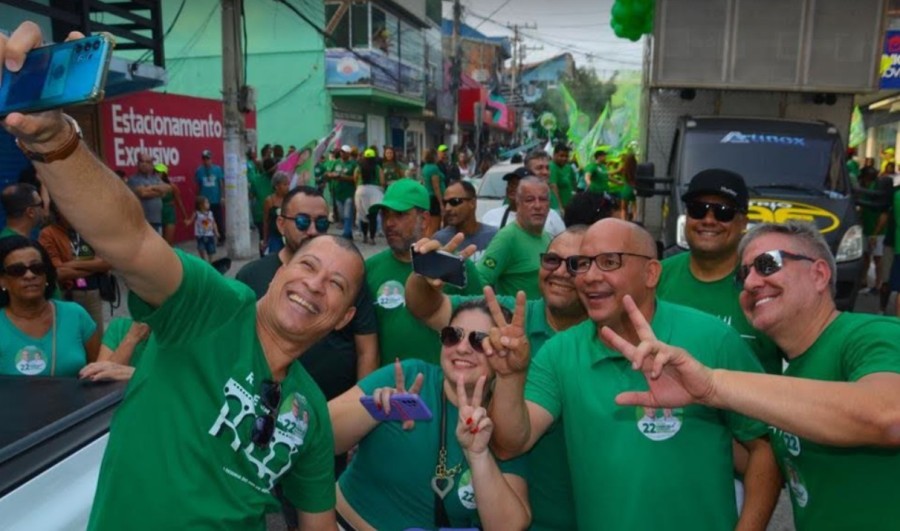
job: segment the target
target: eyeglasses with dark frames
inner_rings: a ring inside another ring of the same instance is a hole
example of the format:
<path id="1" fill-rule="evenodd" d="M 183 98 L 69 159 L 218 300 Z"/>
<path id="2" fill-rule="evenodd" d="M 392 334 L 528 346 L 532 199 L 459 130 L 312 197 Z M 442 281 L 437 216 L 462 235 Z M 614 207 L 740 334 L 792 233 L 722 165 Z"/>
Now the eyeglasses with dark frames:
<path id="1" fill-rule="evenodd" d="M 735 277 L 735 282 L 739 288 L 743 288 L 745 282 L 750 273 L 751 268 L 755 269 L 760 276 L 764 277 L 768 277 L 778 272 L 784 267 L 785 259 L 815 262 L 816 259 L 803 255 L 791 253 L 783 250 L 770 250 L 755 257 L 750 264 L 740 266 L 736 272 Z"/>
<path id="2" fill-rule="evenodd" d="M 691 218 L 697 220 L 701 220 L 705 218 L 708 212 L 712 210 L 715 219 L 720 222 L 728 222 L 732 221 L 740 210 L 733 206 L 717 203 L 712 203 L 696 201 L 690 201 L 685 203 L 687 214 Z"/>
<path id="3" fill-rule="evenodd" d="M 300 213 L 293 217 L 281 215 L 282 218 L 293 221 L 298 230 L 304 232 L 308 230 L 313 223 L 315 223 L 316 231 L 320 233 L 326 233 L 330 226 L 330 222 L 327 216 L 320 216 L 314 219 L 309 214 Z"/>
<path id="4" fill-rule="evenodd" d="M 566 258 L 552 252 L 540 253 L 540 264 L 542 268 L 548 271 L 556 271 L 559 267 L 561 265 L 566 263 Z"/>
<path id="5" fill-rule="evenodd" d="M 655 257 L 633 253 L 625 252 L 605 252 L 594 256 L 576 255 L 566 258 L 567 268 L 570 274 L 577 275 L 587 273 L 594 262 L 601 271 L 609 272 L 614 271 L 622 267 L 622 256 L 629 256 L 651 260 Z"/>
<path id="6" fill-rule="evenodd" d="M 41 276 L 46 275 L 48 268 L 43 262 L 33 263 L 34 264 L 14 263 L 2 268 L 2 273 L 11 277 L 24 277 L 28 271 L 32 272 L 35 276 Z"/>
<path id="7" fill-rule="evenodd" d="M 466 337 L 465 330 L 459 327 L 447 326 L 441 330 L 440 335 L 441 342 L 444 346 L 453 347 L 457 345 Z M 468 341 L 473 350 L 479 353 L 484 353 L 484 349 L 482 344 L 483 340 L 489 336 L 489 333 L 474 331 L 468 332 Z"/>
<path id="8" fill-rule="evenodd" d="M 251 440 L 256 446 L 263 447 L 268 446 L 274 435 L 278 410 L 281 400 L 281 387 L 279 383 L 267 379 L 262 381 L 260 396 L 263 406 L 268 412 L 264 415 L 260 415 L 255 418 L 251 434 Z"/>

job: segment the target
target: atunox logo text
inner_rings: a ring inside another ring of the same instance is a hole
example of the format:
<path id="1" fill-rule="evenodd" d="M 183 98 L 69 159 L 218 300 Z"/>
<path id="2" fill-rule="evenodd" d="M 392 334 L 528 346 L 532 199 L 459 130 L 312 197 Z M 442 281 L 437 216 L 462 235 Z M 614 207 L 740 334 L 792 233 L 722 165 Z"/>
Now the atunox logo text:
<path id="1" fill-rule="evenodd" d="M 813 223 L 818 227 L 821 233 L 828 233 L 838 228 L 840 224 L 839 218 L 831 212 L 813 205 L 776 199 L 760 198 L 750 200 L 749 210 L 747 215 L 749 223 L 781 223 L 791 220 L 805 221 Z"/>
<path id="2" fill-rule="evenodd" d="M 799 137 L 775 135 L 750 133 L 750 134 L 743 133 L 739 131 L 731 131 L 724 136 L 719 143 L 728 144 L 769 144 L 786 145 L 802 147 L 806 146 L 804 137 Z"/>

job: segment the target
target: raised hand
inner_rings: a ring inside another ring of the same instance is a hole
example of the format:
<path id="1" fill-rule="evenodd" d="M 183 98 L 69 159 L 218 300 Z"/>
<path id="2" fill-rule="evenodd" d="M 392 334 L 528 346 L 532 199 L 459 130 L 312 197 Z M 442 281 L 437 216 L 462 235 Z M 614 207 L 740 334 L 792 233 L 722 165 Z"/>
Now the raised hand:
<path id="1" fill-rule="evenodd" d="M 623 405 L 633 405 L 657 408 L 667 408 L 682 407 L 689 404 L 707 402 L 713 393 L 712 370 L 701 364 L 683 349 L 669 345 L 658 340 L 652 330 L 650 325 L 630 296 L 626 295 L 623 300 L 624 307 L 640 340 L 636 345 L 623 338 L 607 326 L 602 328 L 601 337 L 607 345 L 619 352 L 631 362 L 634 369 L 643 372 L 650 390 L 641 392 L 632 391 L 619 394 L 616 398 L 616 403 Z"/>
<path id="2" fill-rule="evenodd" d="M 487 451 L 493 429 L 493 424 L 482 404 L 486 376 L 480 376 L 475 385 L 472 396 L 470 398 L 460 375 L 456 382 L 456 387 L 459 416 L 456 431 L 458 441 L 463 450 L 475 454 L 481 454 Z"/>
<path id="3" fill-rule="evenodd" d="M 64 131 L 71 126 L 63 119 L 61 109 L 53 110 L 30 114 L 12 113 L 0 122 L 4 128 L 28 146 L 40 144 L 49 145 L 58 139 L 62 142 L 66 141 Z M 39 26 L 32 22 L 26 20 L 8 37 L 0 35 L 0 64 L 4 64 L 13 72 L 18 71 L 24 63 L 26 52 L 43 45 L 43 37 Z M 66 40 L 82 38 L 85 36 L 78 32 L 71 32 Z M 44 152 L 51 150 L 43 148 L 37 151 Z M 0 84 L 7 80 L 0 79 Z"/>
<path id="4" fill-rule="evenodd" d="M 516 296 L 516 304 L 512 319 L 508 323 L 504 316 L 494 291 L 490 286 L 485 286 L 484 291 L 484 296 L 495 324 L 490 330 L 489 337 L 484 340 L 483 346 L 489 363 L 496 373 L 501 376 L 525 372 L 530 364 L 530 347 L 524 327 L 526 300 L 525 292 L 519 291 Z"/>
<path id="5" fill-rule="evenodd" d="M 451 238 L 446 245 L 442 245 L 438 240 L 427 238 L 422 238 L 413 245 L 415 252 L 422 254 L 426 254 L 433 251 L 442 250 L 449 253 L 455 253 L 465 236 L 463 233 L 458 233 Z M 467 259 L 477 251 L 477 247 L 473 244 L 466 247 L 457 253 L 462 259 Z M 442 280 L 423 276 L 430 286 L 438 291 L 442 290 L 444 283 Z"/>
<path id="6" fill-rule="evenodd" d="M 399 358 L 396 358 L 394 363 L 395 383 L 395 387 L 386 387 L 376 388 L 372 394 L 375 404 L 387 414 L 391 412 L 391 405 L 390 400 L 393 395 L 402 393 L 417 394 L 423 385 L 424 377 L 422 373 L 418 373 L 412 385 L 407 389 L 405 385 L 405 376 Z M 411 420 L 407 420 L 402 422 L 402 428 L 407 431 L 414 428 L 415 422 Z"/>

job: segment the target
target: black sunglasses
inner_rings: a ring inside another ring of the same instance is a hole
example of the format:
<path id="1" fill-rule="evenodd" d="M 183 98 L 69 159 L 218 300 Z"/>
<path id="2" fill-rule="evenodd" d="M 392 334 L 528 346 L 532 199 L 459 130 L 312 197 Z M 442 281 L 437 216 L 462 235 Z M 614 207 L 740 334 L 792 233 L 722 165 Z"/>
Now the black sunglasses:
<path id="1" fill-rule="evenodd" d="M 555 253 L 549 252 L 551 253 L 540 253 L 540 264 L 542 268 L 548 271 L 556 271 L 560 265 L 566 263 L 566 258 L 564 258 Z"/>
<path id="2" fill-rule="evenodd" d="M 715 219 L 720 222 L 731 222 L 739 211 L 736 207 L 723 204 L 694 201 L 686 202 L 686 209 L 688 216 L 693 219 L 700 220 L 704 219 L 709 211 L 712 210 Z"/>
<path id="3" fill-rule="evenodd" d="M 474 199 L 469 197 L 463 198 L 452 198 L 443 200 L 443 204 L 446 206 L 448 205 L 454 207 L 459 206 L 465 202 Z"/>
<path id="4" fill-rule="evenodd" d="M 441 330 L 440 335 L 441 342 L 444 346 L 451 347 L 458 345 L 465 336 L 465 332 L 461 327 L 446 326 Z M 484 332 L 471 331 L 468 335 L 468 340 L 473 350 L 479 353 L 484 353 L 482 341 L 490 335 Z"/>
<path id="5" fill-rule="evenodd" d="M 45 275 L 47 272 L 47 267 L 44 263 L 40 262 L 28 265 L 21 263 L 16 263 L 3 267 L 3 273 L 12 277 L 23 277 L 27 271 L 31 271 L 34 275 L 39 276 Z"/>
<path id="6" fill-rule="evenodd" d="M 738 286 L 742 288 L 746 279 L 749 275 L 751 268 L 754 268 L 760 276 L 765 277 L 771 276 L 779 271 L 783 268 L 785 259 L 802 260 L 813 262 L 816 259 L 806 256 L 796 254 L 781 250 L 772 250 L 761 254 L 754 258 L 750 264 L 740 266 L 735 275 L 735 281 Z"/>
<path id="7" fill-rule="evenodd" d="M 614 271 L 622 267 L 622 256 L 632 256 L 651 260 L 655 257 L 626 252 L 608 252 L 592 256 L 577 255 L 571 256 L 566 259 L 567 269 L 572 276 L 587 273 L 590 269 L 592 263 L 595 263 L 600 270 L 608 272 Z"/>
<path id="8" fill-rule="evenodd" d="M 271 441 L 274 434 L 279 405 L 281 401 L 281 388 L 279 384 L 271 380 L 263 380 L 260 393 L 262 404 L 267 410 L 267 414 L 256 416 L 251 433 L 251 440 L 256 446 L 263 447 L 268 446 Z"/>
<path id="9" fill-rule="evenodd" d="M 326 233 L 330 226 L 330 222 L 327 216 L 320 216 L 314 219 L 309 215 L 301 213 L 294 217 L 285 216 L 281 216 L 282 218 L 294 221 L 297 229 L 303 232 L 308 230 L 313 222 L 314 221 L 317 232 L 322 233 Z"/>

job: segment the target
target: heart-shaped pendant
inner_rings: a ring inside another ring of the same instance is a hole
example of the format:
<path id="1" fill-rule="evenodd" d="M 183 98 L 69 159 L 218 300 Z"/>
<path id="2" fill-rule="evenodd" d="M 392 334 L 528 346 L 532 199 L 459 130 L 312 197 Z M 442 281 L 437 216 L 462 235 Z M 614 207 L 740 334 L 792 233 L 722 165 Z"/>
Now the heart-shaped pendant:
<path id="1" fill-rule="evenodd" d="M 443 500 L 453 487 L 453 478 L 441 478 L 434 476 L 431 481 L 431 485 L 434 492 Z"/>

